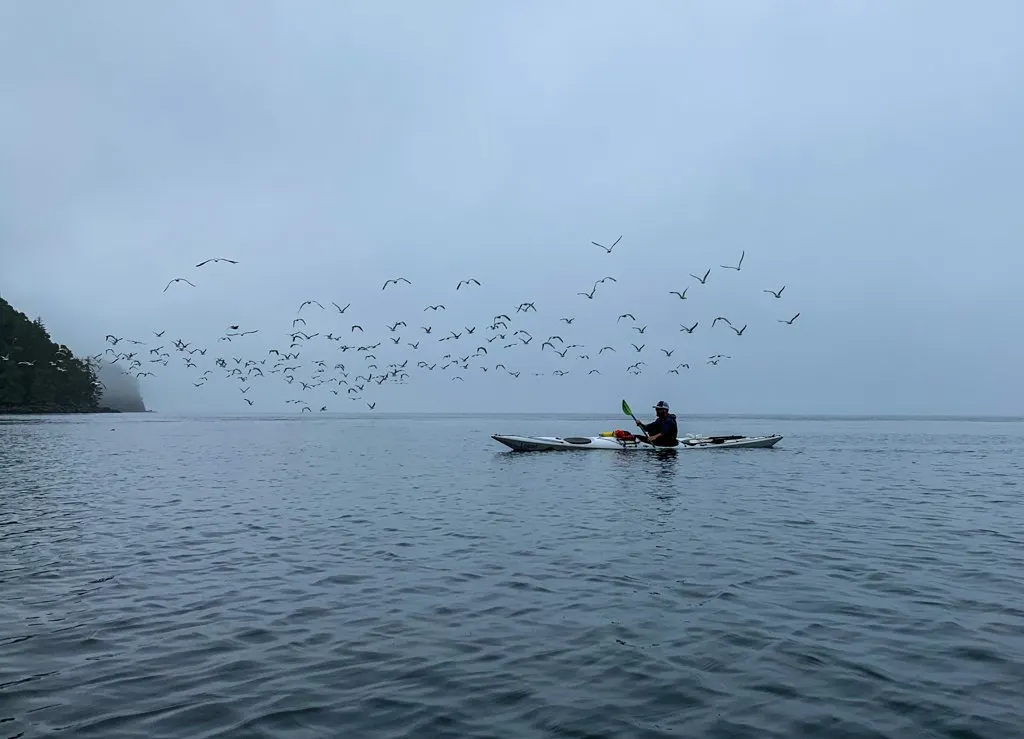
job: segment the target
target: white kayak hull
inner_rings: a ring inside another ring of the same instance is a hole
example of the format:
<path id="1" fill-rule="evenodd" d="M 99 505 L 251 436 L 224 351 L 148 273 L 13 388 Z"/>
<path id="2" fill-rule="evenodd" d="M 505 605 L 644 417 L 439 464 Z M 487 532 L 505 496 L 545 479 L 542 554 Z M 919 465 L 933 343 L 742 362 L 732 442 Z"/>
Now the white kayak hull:
<path id="1" fill-rule="evenodd" d="M 706 449 L 738 449 L 773 448 L 783 437 L 777 434 L 762 436 L 699 436 L 693 435 L 681 437 L 677 446 L 671 447 L 661 447 L 634 440 L 623 440 L 605 436 L 583 437 L 553 437 L 506 435 L 492 435 L 493 439 L 515 451 L 594 450 L 638 450 L 655 451 Z"/>

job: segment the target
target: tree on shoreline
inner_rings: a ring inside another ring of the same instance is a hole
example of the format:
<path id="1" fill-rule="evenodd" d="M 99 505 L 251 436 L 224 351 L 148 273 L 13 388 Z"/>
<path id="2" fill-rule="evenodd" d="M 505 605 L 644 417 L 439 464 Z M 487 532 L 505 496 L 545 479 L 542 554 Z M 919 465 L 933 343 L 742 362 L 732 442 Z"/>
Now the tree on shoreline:
<path id="1" fill-rule="evenodd" d="M 0 412 L 86 412 L 99 410 L 102 387 L 98 380 L 95 368 L 90 360 L 76 358 L 68 347 L 53 342 L 41 318 L 31 320 L 0 297 Z"/>

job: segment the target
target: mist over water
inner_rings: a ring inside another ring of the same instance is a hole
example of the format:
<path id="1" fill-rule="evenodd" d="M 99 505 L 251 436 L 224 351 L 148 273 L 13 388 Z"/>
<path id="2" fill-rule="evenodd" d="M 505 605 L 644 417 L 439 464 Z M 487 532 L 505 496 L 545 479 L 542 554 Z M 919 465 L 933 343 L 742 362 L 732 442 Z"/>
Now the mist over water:
<path id="1" fill-rule="evenodd" d="M 124 412 L 142 412 L 147 410 L 142 396 L 141 387 L 137 377 L 108 362 L 101 361 L 97 367 L 97 376 L 103 384 L 103 394 L 100 402 L 101 406 Z"/>

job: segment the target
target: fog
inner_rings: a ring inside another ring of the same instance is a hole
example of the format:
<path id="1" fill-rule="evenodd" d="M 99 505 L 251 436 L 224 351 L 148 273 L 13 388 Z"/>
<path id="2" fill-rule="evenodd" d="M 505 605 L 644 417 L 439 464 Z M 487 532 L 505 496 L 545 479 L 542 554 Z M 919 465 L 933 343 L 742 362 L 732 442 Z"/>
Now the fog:
<path id="1" fill-rule="evenodd" d="M 124 412 L 140 412 L 146 410 L 139 380 L 136 376 L 128 373 L 124 370 L 108 362 L 101 361 L 96 366 L 97 377 L 103 385 L 103 394 L 100 402 L 101 406 Z"/>
<path id="2" fill-rule="evenodd" d="M 55 338 L 82 354 L 133 353 L 148 406 L 163 412 L 222 411 L 614 411 L 624 396 L 637 408 L 665 399 L 682 412 L 1024 414 L 1022 322 L 1024 121 L 1024 4 L 1002 0 L 976 5 L 914 1 L 878 3 L 350 3 L 229 0 L 213 4 L 152 4 L 99 0 L 72 4 L 7 3 L 0 14 L 0 283 L 16 308 L 45 319 Z M 237 260 L 195 267 L 210 256 Z M 401 274 L 412 282 L 380 287 Z"/>

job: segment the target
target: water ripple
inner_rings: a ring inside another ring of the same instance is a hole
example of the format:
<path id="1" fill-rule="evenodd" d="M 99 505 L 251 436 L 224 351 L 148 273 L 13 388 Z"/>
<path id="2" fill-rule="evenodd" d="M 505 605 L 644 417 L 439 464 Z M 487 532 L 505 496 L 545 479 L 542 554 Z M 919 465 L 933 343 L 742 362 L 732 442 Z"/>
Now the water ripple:
<path id="1" fill-rule="evenodd" d="M 456 418 L 409 417 L 400 432 L 424 441 L 401 455 L 381 450 L 372 419 L 186 419 L 122 416 L 4 420 L 0 430 L 0 739 L 51 735 L 179 737 L 427 736 L 432 737 L 1020 737 L 1024 675 L 1024 511 L 1017 488 L 1024 477 L 1024 425 L 988 422 L 773 420 L 721 421 L 751 434 L 782 428 L 788 436 L 777 450 L 648 455 L 611 453 L 515 455 L 498 450 Z M 494 432 L 573 433 L 609 420 L 493 419 Z"/>

